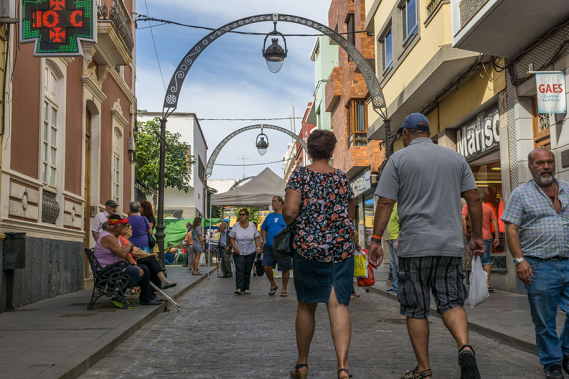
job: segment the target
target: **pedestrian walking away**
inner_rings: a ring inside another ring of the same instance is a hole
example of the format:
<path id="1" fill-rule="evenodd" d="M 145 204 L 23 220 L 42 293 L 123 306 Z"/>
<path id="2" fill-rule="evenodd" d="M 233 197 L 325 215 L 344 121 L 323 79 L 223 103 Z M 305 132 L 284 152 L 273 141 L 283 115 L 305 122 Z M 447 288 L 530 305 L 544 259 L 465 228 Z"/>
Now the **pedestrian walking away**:
<path id="1" fill-rule="evenodd" d="M 233 258 L 235 263 L 236 275 L 236 290 L 233 292 L 238 295 L 247 294 L 251 294 L 250 285 L 251 272 L 256 254 L 261 251 L 260 242 L 259 238 L 260 234 L 252 222 L 248 222 L 249 212 L 245 207 L 238 212 L 239 218 L 239 222 L 235 223 L 229 235 L 231 244 L 233 249 Z"/>
<path id="2" fill-rule="evenodd" d="M 193 220 L 192 227 L 190 232 L 192 239 L 192 243 L 190 247 L 188 244 L 188 266 L 190 263 L 193 267 L 189 268 L 192 272 L 192 275 L 203 275 L 199 271 L 199 262 L 201 254 L 205 249 L 205 245 L 203 237 L 203 233 L 201 225 L 202 221 L 201 217 L 197 217 Z"/>
<path id="3" fill-rule="evenodd" d="M 346 175 L 340 170 L 329 165 L 329 161 L 333 155 L 337 140 L 332 131 L 314 130 L 307 139 L 308 153 L 314 163 L 306 167 L 298 167 L 291 175 L 287 184 L 283 212 L 283 219 L 288 226 L 294 223 L 293 238 L 293 262 L 294 282 L 298 304 L 296 320 L 296 335 L 298 354 L 296 365 L 291 374 L 291 378 L 306 379 L 308 374 L 308 355 L 315 328 L 315 312 L 319 303 L 325 303 L 327 307 L 333 340 L 337 357 L 337 378 L 349 378 L 348 355 L 351 337 L 351 322 L 347 308 L 353 288 L 354 262 L 354 244 L 352 237 L 355 231 L 353 220 L 355 216 L 355 204 L 354 195 Z"/>
<path id="4" fill-rule="evenodd" d="M 292 267 L 291 262 L 285 262 L 277 261 L 273 254 L 273 244 L 274 238 L 286 225 L 283 219 L 282 210 L 284 201 L 279 195 L 272 198 L 272 205 L 274 212 L 268 214 L 261 226 L 261 233 L 263 241 L 263 257 L 262 262 L 265 272 L 270 283 L 269 295 L 274 295 L 278 288 L 274 280 L 273 271 L 275 267 L 281 272 L 282 278 L 282 287 L 280 297 L 287 297 L 287 287 Z"/>
<path id="5" fill-rule="evenodd" d="M 480 259 L 484 270 L 487 274 L 487 286 L 489 292 L 494 292 L 494 288 L 490 284 L 490 280 L 492 264 L 491 255 L 493 245 L 495 249 L 499 244 L 499 228 L 496 214 L 491 206 L 486 203 L 484 194 L 480 194 L 482 201 L 483 216 L 482 225 L 482 233 L 485 245 L 485 250 L 484 254 Z M 469 220 L 468 205 L 464 205 L 462 212 L 462 222 L 464 235 L 467 236 L 467 245 L 470 241 L 467 230 L 467 220 Z M 492 228 L 495 230 L 493 234 Z"/>
<path id="6" fill-rule="evenodd" d="M 395 203 L 389 219 L 388 226 L 388 241 L 390 261 L 390 265 L 392 273 L 392 284 L 391 288 L 386 291 L 389 292 L 398 292 L 398 281 L 397 277 L 398 273 L 398 258 L 397 254 L 399 234 L 399 220 L 397 208 L 397 203 Z"/>
<path id="7" fill-rule="evenodd" d="M 221 262 L 222 278 L 232 278 L 231 261 L 232 248 L 231 246 L 229 233 L 228 226 L 226 222 L 221 222 L 219 229 L 219 240 L 217 248 L 218 253 L 221 257 Z"/>
<path id="8" fill-rule="evenodd" d="M 472 236 L 469 247 L 471 255 L 482 255 L 485 250 L 482 234 L 482 206 L 472 172 L 464 157 L 457 152 L 433 143 L 430 137 L 428 118 L 419 113 L 413 113 L 406 118 L 397 133 L 402 134 L 404 148 L 390 157 L 381 176 L 376 192 L 379 197 L 374 222 L 369 259 L 373 267 L 378 267 L 383 259 L 381 237 L 388 223 L 394 205 L 397 200 L 400 229 L 397 254 L 399 259 L 398 288 L 398 299 L 400 303 L 400 313 L 407 317 L 407 327 L 417 362 L 416 367 L 404 373 L 401 379 L 419 379 L 430 378 L 433 374 L 429 361 L 429 329 L 430 291 L 435 299 L 437 311 L 457 343 L 459 364 L 461 368 L 461 379 L 473 379 L 480 378 L 473 348 L 469 345 L 466 313 L 462 307 L 467 296 L 462 269 L 463 243 L 460 196 L 466 200 L 472 224 Z"/>
<path id="9" fill-rule="evenodd" d="M 118 204 L 113 200 L 108 200 L 105 204 L 105 211 L 98 213 L 95 217 L 90 229 L 95 242 L 99 240 L 99 235 L 105 230 L 108 222 L 108 217 L 113 214 L 117 213 Z"/>
<path id="10" fill-rule="evenodd" d="M 564 379 L 563 371 L 569 375 L 569 313 L 560 337 L 557 333 L 556 322 L 558 307 L 567 314 L 569 303 L 569 242 L 567 238 L 569 227 L 569 183 L 555 179 L 555 155 L 545 148 L 539 148 L 528 154 L 528 167 L 533 179 L 514 189 L 507 203 L 501 219 L 506 225 L 506 238 L 515 263 L 518 277 L 524 284 L 527 292 L 531 315 L 535 327 L 536 341 L 540 362 L 543 366 L 546 378 Z"/>

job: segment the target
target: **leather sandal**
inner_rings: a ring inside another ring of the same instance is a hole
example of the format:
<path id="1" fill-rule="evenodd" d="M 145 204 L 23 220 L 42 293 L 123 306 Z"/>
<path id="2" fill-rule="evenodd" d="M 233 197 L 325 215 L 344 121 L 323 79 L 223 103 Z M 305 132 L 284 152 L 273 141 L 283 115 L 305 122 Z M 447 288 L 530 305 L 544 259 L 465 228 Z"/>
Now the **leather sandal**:
<path id="1" fill-rule="evenodd" d="M 353 376 L 354 375 L 350 375 L 348 371 L 349 370 L 344 369 L 346 368 L 340 368 L 342 369 L 338 370 L 338 379 L 342 379 L 344 378 L 340 378 L 340 373 L 343 371 L 347 373 L 349 378 L 352 378 Z"/>
<path id="2" fill-rule="evenodd" d="M 459 350 L 458 359 L 459 366 L 461 367 L 461 379 L 480 379 L 481 377 L 479 372 L 477 366 L 474 349 L 469 345 L 462 345 Z M 464 349 L 469 348 L 470 350 Z"/>
<path id="3" fill-rule="evenodd" d="M 421 379 L 426 378 L 433 375 L 431 374 L 433 374 L 431 369 L 425 370 L 421 372 L 420 373 L 417 365 L 412 371 L 408 371 L 402 375 L 401 379 Z"/>
<path id="4" fill-rule="evenodd" d="M 298 364 L 295 366 L 295 370 L 291 371 L 291 378 L 298 379 L 306 379 L 308 375 L 308 371 L 299 372 L 298 369 L 303 367 L 307 367 L 308 368 L 307 364 Z M 296 373 L 293 372 L 296 370 Z"/>

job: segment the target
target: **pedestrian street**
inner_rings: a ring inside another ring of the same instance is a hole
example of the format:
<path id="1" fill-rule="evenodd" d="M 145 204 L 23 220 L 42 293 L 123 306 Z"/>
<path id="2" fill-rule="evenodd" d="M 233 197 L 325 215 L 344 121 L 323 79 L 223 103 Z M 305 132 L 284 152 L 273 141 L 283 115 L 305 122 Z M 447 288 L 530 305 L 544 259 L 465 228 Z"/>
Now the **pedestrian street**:
<path id="1" fill-rule="evenodd" d="M 287 298 L 268 296 L 269 285 L 266 277 L 251 277 L 251 295 L 236 296 L 233 292 L 235 283 L 233 279 L 221 279 L 212 275 L 201 282 L 178 300 L 183 310 L 163 313 L 149 322 L 80 377 L 86 379 L 125 378 L 289 378 L 296 359 L 295 329 L 296 295 L 293 285 L 289 285 Z M 354 378 L 400 378 L 403 372 L 414 367 L 416 363 L 407 333 L 404 317 L 399 314 L 399 303 L 372 292 L 367 293 L 361 288 L 355 288 L 361 297 L 350 302 L 349 310 L 352 322 L 352 338 L 349 355 L 350 371 Z M 543 378 L 543 369 L 535 355 L 518 350 L 476 333 L 470 332 L 470 342 L 476 351 L 481 378 Z M 309 356 L 309 378 L 335 378 L 336 360 L 325 305 L 320 305 L 316 314 L 316 329 Z M 460 370 L 458 366 L 455 343 L 440 319 L 430 316 L 430 359 L 434 378 L 460 378 Z M 275 282 L 281 287 L 280 279 Z"/>

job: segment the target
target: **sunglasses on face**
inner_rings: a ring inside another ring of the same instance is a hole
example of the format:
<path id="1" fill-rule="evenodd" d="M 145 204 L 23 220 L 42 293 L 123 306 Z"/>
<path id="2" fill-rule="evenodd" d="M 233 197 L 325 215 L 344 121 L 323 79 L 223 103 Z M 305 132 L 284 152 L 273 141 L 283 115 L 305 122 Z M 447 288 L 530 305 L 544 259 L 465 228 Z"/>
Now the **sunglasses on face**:
<path id="1" fill-rule="evenodd" d="M 246 214 L 242 213 L 240 213 L 239 216 L 246 216 Z"/>

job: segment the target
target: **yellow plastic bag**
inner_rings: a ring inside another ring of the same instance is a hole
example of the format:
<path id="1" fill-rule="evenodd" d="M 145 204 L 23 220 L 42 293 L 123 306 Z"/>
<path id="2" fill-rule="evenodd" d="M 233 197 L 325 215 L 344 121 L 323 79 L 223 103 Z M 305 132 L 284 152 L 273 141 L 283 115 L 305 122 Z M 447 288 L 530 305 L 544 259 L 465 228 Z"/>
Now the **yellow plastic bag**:
<path id="1" fill-rule="evenodd" d="M 356 277 L 367 278 L 367 274 L 368 256 L 363 251 L 359 250 L 360 251 L 356 251 L 354 258 L 354 277 Z"/>

